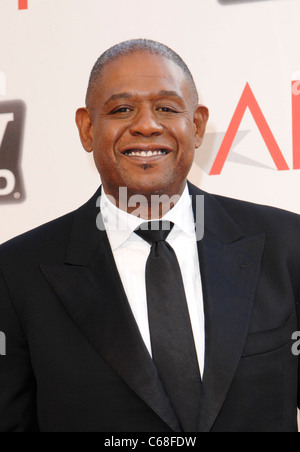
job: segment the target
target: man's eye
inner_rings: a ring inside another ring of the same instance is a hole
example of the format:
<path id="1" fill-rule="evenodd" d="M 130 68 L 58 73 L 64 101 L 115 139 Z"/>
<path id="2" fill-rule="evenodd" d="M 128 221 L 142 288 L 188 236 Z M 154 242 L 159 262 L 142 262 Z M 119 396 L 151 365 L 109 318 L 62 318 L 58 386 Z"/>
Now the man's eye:
<path id="1" fill-rule="evenodd" d="M 128 107 L 120 107 L 122 108 L 118 108 L 112 111 L 112 114 L 123 113 L 127 113 L 131 111 L 132 110 Z"/>
<path id="2" fill-rule="evenodd" d="M 158 111 L 165 113 L 177 113 L 176 110 L 173 109 L 169 107 L 160 107 L 159 106 Z"/>

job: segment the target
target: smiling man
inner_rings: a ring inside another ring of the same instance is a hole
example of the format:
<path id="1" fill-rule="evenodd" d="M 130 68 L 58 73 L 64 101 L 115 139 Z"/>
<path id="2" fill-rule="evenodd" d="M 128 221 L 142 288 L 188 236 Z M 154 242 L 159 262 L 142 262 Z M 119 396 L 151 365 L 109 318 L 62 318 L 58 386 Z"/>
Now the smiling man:
<path id="1" fill-rule="evenodd" d="M 194 160 L 195 148 L 200 147 L 203 139 L 208 116 L 208 109 L 198 105 L 198 94 L 191 74 L 188 69 L 175 53 L 154 43 L 133 42 L 117 46 L 104 54 L 97 62 L 91 75 L 86 101 L 88 107 L 77 111 L 77 121 L 83 145 L 88 152 L 94 152 L 95 162 L 102 179 L 104 191 L 118 201 L 119 197 L 119 187 L 127 187 L 129 197 L 139 194 L 148 198 L 153 194 L 173 196 L 182 194 L 186 186 L 187 176 Z M 129 206 L 118 206 L 127 211 Z M 145 58 L 145 48 L 147 48 L 147 58 Z"/>
<path id="2" fill-rule="evenodd" d="M 298 329 L 300 292 L 300 217 L 290 213 L 205 193 L 187 182 L 196 151 L 202 144 L 209 115 L 207 108 L 199 104 L 197 90 L 189 69 L 176 53 L 164 45 L 149 40 L 133 40 L 115 46 L 100 56 L 91 74 L 85 106 L 77 111 L 76 120 L 83 148 L 92 153 L 103 184 L 89 202 L 76 211 L 0 246 L 0 329 L 6 336 L 6 356 L 0 357 L 0 432 L 69 432 L 297 432 L 298 374 L 298 357 L 292 353 L 291 335 Z M 203 224 L 203 215 L 199 215 L 199 198 L 205 203 L 204 237 L 200 241 L 196 227 Z"/>

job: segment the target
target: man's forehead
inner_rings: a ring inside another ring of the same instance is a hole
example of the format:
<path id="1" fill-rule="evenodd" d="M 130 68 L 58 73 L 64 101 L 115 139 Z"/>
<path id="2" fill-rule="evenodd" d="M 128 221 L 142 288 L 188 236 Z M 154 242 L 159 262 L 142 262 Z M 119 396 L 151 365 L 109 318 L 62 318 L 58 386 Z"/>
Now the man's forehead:
<path id="1" fill-rule="evenodd" d="M 183 96 L 185 91 L 188 87 L 188 80 L 182 69 L 172 62 L 163 57 L 155 55 L 146 55 L 141 55 L 137 58 L 133 58 L 129 55 L 125 57 L 120 57 L 108 64 L 98 82 L 99 89 L 103 94 L 107 98 L 120 93 L 142 93 L 147 94 L 151 92 L 156 93 L 164 93 L 168 97 L 172 95 Z"/>
<path id="2" fill-rule="evenodd" d="M 108 64 L 103 70 L 102 77 L 105 81 L 114 80 L 119 80 L 131 82 L 135 83 L 139 79 L 144 79 L 147 81 L 158 80 L 181 83 L 186 77 L 186 75 L 180 67 L 170 60 L 160 55 L 152 54 L 145 52 L 141 53 L 136 53 L 119 56 Z"/>
<path id="3" fill-rule="evenodd" d="M 193 107 L 198 103 L 198 96 L 196 88 L 193 81 L 180 66 L 162 55 L 152 54 L 148 52 L 135 52 L 124 55 L 120 55 L 105 64 L 99 72 L 98 76 L 90 86 L 93 88 L 88 91 L 87 104 L 92 109 L 94 108 L 92 104 L 100 102 L 102 105 L 106 104 L 110 97 L 122 93 L 140 93 L 154 98 L 156 93 L 164 91 L 175 92 L 183 100 L 185 105 Z"/>

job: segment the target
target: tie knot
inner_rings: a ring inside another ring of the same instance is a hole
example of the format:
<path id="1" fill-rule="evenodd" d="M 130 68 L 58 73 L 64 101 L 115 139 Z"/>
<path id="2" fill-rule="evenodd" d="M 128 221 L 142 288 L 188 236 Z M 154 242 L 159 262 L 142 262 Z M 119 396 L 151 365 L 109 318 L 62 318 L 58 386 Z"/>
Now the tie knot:
<path id="1" fill-rule="evenodd" d="M 158 242 L 165 241 L 170 233 L 175 224 L 167 221 L 157 221 L 155 222 L 143 223 L 135 232 L 136 234 L 151 245 Z"/>

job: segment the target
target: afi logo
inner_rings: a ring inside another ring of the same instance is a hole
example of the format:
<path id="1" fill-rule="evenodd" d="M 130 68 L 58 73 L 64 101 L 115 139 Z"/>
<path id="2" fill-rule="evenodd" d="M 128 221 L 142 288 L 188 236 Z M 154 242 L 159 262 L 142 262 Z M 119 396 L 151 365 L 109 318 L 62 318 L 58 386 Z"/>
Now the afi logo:
<path id="1" fill-rule="evenodd" d="M 22 148 L 25 113 L 25 104 L 21 101 L 15 100 L 17 101 L 0 102 L 0 203 L 6 203 L 23 201 L 25 196 L 24 191 L 23 180 L 20 165 L 20 161 Z"/>
<path id="2" fill-rule="evenodd" d="M 238 132 L 239 127 L 247 109 L 249 109 L 264 140 L 268 150 L 276 166 L 279 171 L 286 171 L 290 170 L 288 165 L 269 126 L 257 101 L 248 83 L 247 83 L 234 114 L 228 129 L 226 133 L 210 173 L 210 175 L 220 175 L 222 171 L 230 151 Z M 293 144 L 293 170 L 300 170 L 300 81 L 292 81 L 292 122 Z"/>
<path id="3" fill-rule="evenodd" d="M 19 10 L 23 10 L 28 9 L 28 0 L 18 0 L 18 8 Z"/>

